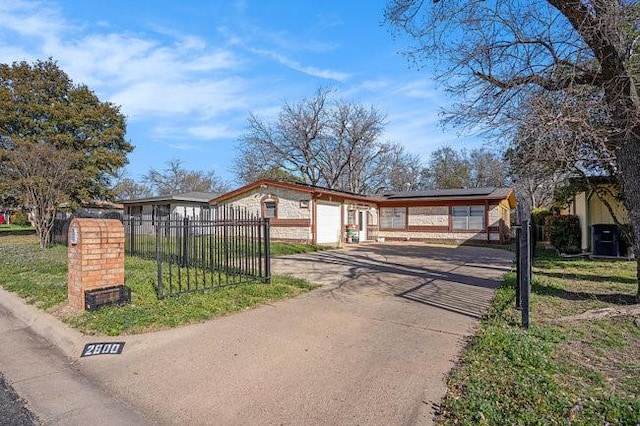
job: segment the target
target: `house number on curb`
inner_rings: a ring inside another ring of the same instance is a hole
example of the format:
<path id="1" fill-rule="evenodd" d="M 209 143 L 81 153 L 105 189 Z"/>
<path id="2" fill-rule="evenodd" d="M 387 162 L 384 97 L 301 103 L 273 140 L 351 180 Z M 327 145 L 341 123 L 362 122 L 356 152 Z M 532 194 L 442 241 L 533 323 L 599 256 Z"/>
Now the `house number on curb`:
<path id="1" fill-rule="evenodd" d="M 81 357 L 85 357 L 98 355 L 113 354 L 121 354 L 124 348 L 125 342 L 103 342 L 101 343 L 89 343 L 85 345 L 81 355 Z"/>

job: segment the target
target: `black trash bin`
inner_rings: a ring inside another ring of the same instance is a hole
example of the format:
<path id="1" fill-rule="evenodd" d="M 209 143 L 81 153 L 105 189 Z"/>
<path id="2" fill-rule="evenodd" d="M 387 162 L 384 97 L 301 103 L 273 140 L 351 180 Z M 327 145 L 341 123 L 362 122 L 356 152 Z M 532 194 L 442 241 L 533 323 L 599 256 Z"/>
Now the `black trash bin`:
<path id="1" fill-rule="evenodd" d="M 620 257 L 620 233 L 616 224 L 596 224 L 592 226 L 592 248 L 594 255 L 611 256 Z"/>

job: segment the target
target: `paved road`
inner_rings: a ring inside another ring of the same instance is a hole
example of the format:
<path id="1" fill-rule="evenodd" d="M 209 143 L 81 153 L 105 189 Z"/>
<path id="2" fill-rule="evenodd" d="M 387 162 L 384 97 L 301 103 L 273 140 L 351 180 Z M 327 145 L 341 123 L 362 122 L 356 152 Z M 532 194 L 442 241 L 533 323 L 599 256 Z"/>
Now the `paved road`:
<path id="1" fill-rule="evenodd" d="M 14 390 L 7 382 L 4 376 L 0 372 L 0 424 L 7 426 L 31 426 L 39 424 L 33 414 L 28 409 L 25 402 L 16 394 Z"/>
<path id="2" fill-rule="evenodd" d="M 434 408 L 446 391 L 444 380 L 482 312 L 488 307 L 498 280 L 511 265 L 511 254 L 501 250 L 464 247 L 433 247 L 403 243 L 363 245 L 356 248 L 274 259 L 273 270 L 306 278 L 325 285 L 306 295 L 201 324 L 147 335 L 123 337 L 127 344 L 122 356 L 82 358 L 76 362 L 80 371 L 115 395 L 163 423 L 235 425 L 241 424 L 292 425 L 339 424 L 368 425 L 431 424 Z"/>
<path id="3" fill-rule="evenodd" d="M 155 425 L 158 421 L 152 421 L 131 406 L 121 401 L 117 396 L 106 391 L 100 383 L 89 380 L 78 372 L 74 365 L 76 361 L 67 359 L 58 347 L 33 332 L 32 328 L 25 325 L 25 321 L 49 337 L 58 337 L 60 342 L 69 337 L 67 328 L 56 319 L 33 308 L 16 301 L 17 297 L 3 291 L 0 307 L 0 369 L 17 394 L 28 402 L 28 407 L 43 424 L 52 426 L 97 425 Z M 11 410 L 12 417 L 4 417 L 4 408 L 0 407 L 0 425 L 12 424 L 21 425 L 20 421 L 28 421 L 29 417 L 16 406 L 6 408 Z M 15 308 L 22 320 L 16 319 L 16 313 L 6 307 Z M 78 341 L 76 346 L 81 347 L 82 342 Z M 9 398 L 17 396 L 9 394 Z"/>

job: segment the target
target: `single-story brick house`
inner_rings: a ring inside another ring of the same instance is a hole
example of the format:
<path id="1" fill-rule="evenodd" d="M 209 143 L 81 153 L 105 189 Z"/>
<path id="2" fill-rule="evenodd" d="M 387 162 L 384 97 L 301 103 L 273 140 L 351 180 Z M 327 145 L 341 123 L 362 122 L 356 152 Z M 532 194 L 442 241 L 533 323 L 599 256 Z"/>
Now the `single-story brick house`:
<path id="1" fill-rule="evenodd" d="M 185 193 L 128 200 L 121 200 L 120 202 L 124 207 L 124 214 L 127 216 L 138 216 L 163 217 L 167 216 L 197 218 L 208 218 L 211 206 L 209 201 L 220 194 L 208 192 L 189 192 Z"/>
<path id="2" fill-rule="evenodd" d="M 241 207 L 270 218 L 272 240 L 337 245 L 347 240 L 347 228 L 353 228 L 358 241 L 377 240 L 431 240 L 464 241 L 472 239 L 494 242 L 504 242 L 510 237 L 510 212 L 515 206 L 515 196 L 512 188 L 483 188 L 389 193 L 375 196 L 366 196 L 307 185 L 261 180 L 210 200 L 212 204 Z"/>
<path id="3" fill-rule="evenodd" d="M 262 217 L 270 217 L 271 236 L 273 240 L 319 244 L 338 245 L 345 240 L 346 224 L 352 224 L 357 232 L 359 239 L 363 241 L 371 238 L 368 233 L 370 223 L 377 223 L 377 210 L 375 201 L 365 196 L 313 186 L 265 180 L 261 180 L 212 199 L 211 203 L 217 205 L 227 205 L 246 209 L 250 212 L 256 212 Z"/>
<path id="4" fill-rule="evenodd" d="M 461 242 L 471 240 L 482 240 L 490 242 L 506 242 L 510 237 L 510 211 L 516 207 L 515 192 L 510 188 L 491 188 L 482 188 L 430 190 L 388 193 L 376 198 L 379 216 L 378 237 L 387 240 L 417 240 L 452 241 Z"/>

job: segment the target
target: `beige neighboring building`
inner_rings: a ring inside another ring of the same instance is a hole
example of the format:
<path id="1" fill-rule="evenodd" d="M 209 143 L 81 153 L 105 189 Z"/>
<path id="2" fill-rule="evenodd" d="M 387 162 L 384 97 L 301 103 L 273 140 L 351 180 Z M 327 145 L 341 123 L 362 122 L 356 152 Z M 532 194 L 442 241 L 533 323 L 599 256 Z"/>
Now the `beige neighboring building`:
<path id="1" fill-rule="evenodd" d="M 582 250 L 588 252 L 593 250 L 593 238 L 592 233 L 593 225 L 613 225 L 615 222 L 609 210 L 601 198 L 607 200 L 619 222 L 625 224 L 629 222 L 627 211 L 622 202 L 616 197 L 617 193 L 615 186 L 607 183 L 600 183 L 604 190 L 599 192 L 603 195 L 599 196 L 592 190 L 577 193 L 570 202 L 566 212 L 579 218 L 582 240 Z"/>
<path id="2" fill-rule="evenodd" d="M 261 180 L 210 200 L 213 205 L 225 205 L 244 208 L 261 216 L 270 218 L 272 240 L 334 245 L 348 241 L 348 236 L 353 234 L 353 241 L 407 240 L 460 242 L 475 240 L 499 243 L 507 242 L 511 237 L 510 212 L 515 206 L 515 194 L 511 188 L 479 188 L 389 193 L 377 196 L 366 196 L 307 185 Z"/>

